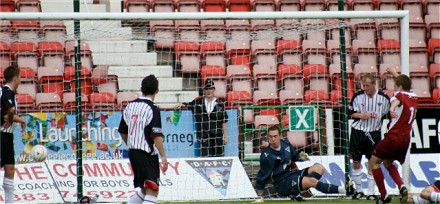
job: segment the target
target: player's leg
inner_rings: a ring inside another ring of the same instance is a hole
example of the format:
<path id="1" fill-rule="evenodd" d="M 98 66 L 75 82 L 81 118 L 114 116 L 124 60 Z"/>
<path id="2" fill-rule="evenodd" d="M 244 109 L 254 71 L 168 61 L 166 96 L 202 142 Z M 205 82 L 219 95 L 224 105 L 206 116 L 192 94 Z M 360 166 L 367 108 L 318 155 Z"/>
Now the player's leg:
<path id="1" fill-rule="evenodd" d="M 319 181 L 315 178 L 305 176 L 307 177 L 303 177 L 301 182 L 302 188 L 302 190 L 307 190 L 312 187 L 316 189 L 321 192 L 328 194 L 345 194 L 346 192 L 345 188 L 343 187 L 339 187 L 335 185 L 327 183 L 324 183 Z"/>
<path id="2" fill-rule="evenodd" d="M 1 142 L 1 164 L 4 168 L 4 172 L 5 172 L 2 186 L 4 190 L 5 198 L 5 203 L 13 203 L 14 197 L 14 185 L 15 165 L 13 139 L 13 135 L 8 133 L 2 133 Z"/>
<path id="3" fill-rule="evenodd" d="M 375 187 L 376 185 L 372 171 L 372 167 L 370 166 L 370 162 L 369 162 L 368 163 L 368 167 L 367 180 L 368 188 L 366 200 L 377 200 L 377 196 L 375 194 Z M 365 154 L 365 155 L 368 160 L 368 162 L 370 160 L 374 150 L 377 145 L 381 140 L 381 133 L 380 131 L 376 131 L 371 133 L 372 145 L 370 149 Z"/>
<path id="4" fill-rule="evenodd" d="M 361 139 L 365 137 L 364 133 L 362 131 L 356 130 L 352 128 L 351 136 L 350 141 L 350 153 L 353 161 L 352 170 L 352 177 L 356 187 L 357 192 L 353 195 L 352 199 L 357 199 L 361 198 L 364 194 L 363 195 L 362 184 L 362 177 L 361 162 L 362 154 L 363 154 L 361 150 L 362 149 L 361 144 Z"/>
<path id="5" fill-rule="evenodd" d="M 158 181 L 160 180 L 160 167 L 158 155 L 148 155 L 146 164 L 147 166 L 145 170 L 146 172 L 146 180 L 144 180 L 144 185 L 142 186 L 146 189 L 145 190 L 144 204 L 148 203 L 149 204 L 153 204 L 157 202 L 157 198 L 159 191 L 159 185 Z"/>
<path id="6" fill-rule="evenodd" d="M 405 187 L 402 179 L 396 167 L 393 163 L 393 159 L 392 161 L 388 160 L 384 160 L 383 163 L 385 168 L 388 170 L 389 174 L 393 180 L 398 186 L 400 193 L 400 201 L 403 202 L 407 200 L 408 196 L 408 191 L 406 187 Z"/>
<path id="7" fill-rule="evenodd" d="M 316 164 L 312 166 L 307 168 L 307 175 L 305 175 L 305 176 L 314 178 L 318 180 L 318 182 L 324 173 L 325 172 L 325 168 L 320 164 Z"/>
<path id="8" fill-rule="evenodd" d="M 380 162 L 381 164 L 383 160 L 380 158 L 374 155 L 373 155 L 369 161 L 370 165 L 368 166 L 371 166 L 374 179 L 379 189 L 380 195 L 380 200 L 377 201 L 382 201 L 382 203 L 387 203 L 391 202 L 391 197 L 388 196 L 387 193 L 384 182 L 384 176 L 381 168 L 380 167 Z"/>
<path id="9" fill-rule="evenodd" d="M 209 139 L 207 138 L 203 138 L 201 139 L 200 148 L 200 156 L 203 157 L 208 157 L 209 153 Z"/>

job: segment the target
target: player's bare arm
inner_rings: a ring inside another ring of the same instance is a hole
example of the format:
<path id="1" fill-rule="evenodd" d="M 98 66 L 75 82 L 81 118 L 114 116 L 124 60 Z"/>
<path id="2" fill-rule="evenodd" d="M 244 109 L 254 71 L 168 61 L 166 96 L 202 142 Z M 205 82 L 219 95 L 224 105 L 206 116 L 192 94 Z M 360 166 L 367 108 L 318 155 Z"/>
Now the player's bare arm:
<path id="1" fill-rule="evenodd" d="M 387 67 L 386 71 L 392 75 L 394 77 L 400 76 L 399 75 L 395 69 L 390 67 Z"/>
<path id="2" fill-rule="evenodd" d="M 14 116 L 15 114 L 15 109 L 16 108 L 13 107 L 9 108 L 9 109 L 4 117 L 5 121 L 6 121 L 4 125 L 1 127 L 5 128 L 9 128 L 12 125 Z"/>
<path id="3" fill-rule="evenodd" d="M 174 106 L 174 110 L 180 110 L 182 108 L 186 106 L 183 104 L 178 104 Z"/>
<path id="4" fill-rule="evenodd" d="M 390 109 L 390 113 L 392 118 L 396 118 L 397 116 L 396 111 L 395 113 L 395 108 L 400 105 L 400 101 L 397 99 L 396 99 L 392 101 L 391 104 Z"/>
<path id="5" fill-rule="evenodd" d="M 374 113 L 363 113 L 355 112 L 357 113 L 353 113 L 351 116 L 351 117 L 359 119 L 366 119 L 375 118 L 378 116 Z"/>
<path id="6" fill-rule="evenodd" d="M 163 137 L 157 136 L 153 139 L 155 145 L 158 150 L 161 157 L 162 163 L 161 167 L 163 172 L 166 172 L 168 168 L 168 163 L 164 148 L 163 143 Z"/>

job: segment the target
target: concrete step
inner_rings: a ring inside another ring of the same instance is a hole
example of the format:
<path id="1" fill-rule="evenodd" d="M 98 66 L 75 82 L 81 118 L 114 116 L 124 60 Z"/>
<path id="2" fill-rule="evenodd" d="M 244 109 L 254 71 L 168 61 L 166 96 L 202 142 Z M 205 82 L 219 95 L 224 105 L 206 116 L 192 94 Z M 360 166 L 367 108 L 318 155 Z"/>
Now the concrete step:
<path id="1" fill-rule="evenodd" d="M 141 66 L 150 65 L 156 65 L 157 63 L 157 54 L 155 53 L 92 53 L 93 61 L 94 65 L 105 65 L 130 66 L 143 65 Z"/>
<path id="2" fill-rule="evenodd" d="M 164 91 L 160 91 L 156 97 L 155 102 L 162 105 L 161 107 L 161 108 L 169 108 L 167 107 L 162 107 L 163 106 L 168 106 L 172 107 L 176 104 L 185 102 L 189 102 L 193 100 L 198 96 L 198 92 L 196 91 L 178 91 L 172 92 Z"/>
<path id="3" fill-rule="evenodd" d="M 147 51 L 147 43 L 146 41 L 138 40 L 132 40 L 128 41 L 87 41 L 93 53 L 112 53 L 116 52 L 123 53 L 146 53 Z"/>
<path id="4" fill-rule="evenodd" d="M 109 69 L 108 73 L 112 75 L 116 75 L 121 78 L 136 78 L 148 76 L 148 75 L 153 74 L 158 78 L 172 77 L 173 75 L 173 70 L 171 66 L 110 66 Z"/>
<path id="5" fill-rule="evenodd" d="M 120 92 L 121 91 L 139 91 L 141 86 L 141 82 L 144 77 L 134 78 L 133 77 L 125 78 L 118 77 L 118 83 Z M 159 84 L 159 90 L 162 91 L 181 91 L 182 89 L 182 78 L 158 78 Z"/>

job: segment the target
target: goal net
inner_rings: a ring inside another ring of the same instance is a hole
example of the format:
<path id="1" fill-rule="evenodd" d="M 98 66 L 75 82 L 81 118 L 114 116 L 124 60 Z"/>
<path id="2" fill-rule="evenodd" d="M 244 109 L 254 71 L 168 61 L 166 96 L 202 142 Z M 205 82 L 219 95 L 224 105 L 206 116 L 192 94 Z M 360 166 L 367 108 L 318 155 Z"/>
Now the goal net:
<path id="1" fill-rule="evenodd" d="M 1 13 L 0 53 L 2 70 L 12 64 L 21 67 L 21 84 L 17 90 L 18 110 L 27 121 L 26 129 L 15 128 L 16 182 L 16 201 L 57 202 L 75 202 L 79 191 L 88 196 L 100 195 L 100 202 L 125 202 L 135 191 L 132 180 L 133 173 L 128 160 L 128 149 L 117 131 L 122 111 L 128 102 L 141 96 L 140 89 L 142 79 L 153 73 L 159 80 L 159 93 L 154 100 L 161 110 L 165 149 L 170 161 L 170 169 L 161 174 L 159 201 L 190 200 L 248 199 L 256 197 L 253 187 L 259 166 L 260 152 L 268 145 L 266 134 L 268 126 L 277 125 L 282 128 L 282 136 L 296 148 L 309 154 L 312 161 L 297 163 L 300 169 L 317 162 L 326 166 L 325 181 L 339 186 L 344 185 L 349 163 L 347 154 L 350 122 L 346 107 L 355 91 L 362 89 L 361 78 L 365 73 L 373 73 L 377 78 L 376 88 L 392 94 L 393 84 L 390 76 L 385 73 L 386 67 L 393 67 L 404 74 L 408 72 L 408 43 L 425 43 L 425 41 L 408 41 L 408 17 L 406 11 L 356 12 L 260 12 L 190 13 L 192 4 L 155 4 L 156 13 L 134 13 L 141 5 L 125 5 L 124 13 Z M 208 158 L 202 156 L 198 117 L 202 119 L 201 126 L 206 125 L 205 117 L 222 129 L 227 139 L 215 144 L 224 147 L 223 156 Z M 218 109 L 212 110 L 201 100 L 202 114 L 196 110 L 198 104 L 174 111 L 174 105 L 189 102 L 205 94 L 204 85 L 208 78 L 214 82 L 217 104 L 223 104 L 228 117 L 223 128 L 219 118 L 210 112 L 220 113 Z M 46 163 L 34 163 L 30 156 L 30 149 L 37 144 L 43 144 L 49 153 Z M 275 198 L 280 197 L 269 183 L 265 196 Z M 159 13 L 171 7 L 183 12 Z M 77 162 L 80 157 L 83 164 L 77 171 Z M 82 177 L 83 185 L 77 185 L 78 177 Z M 82 134 L 82 146 L 76 146 Z M 81 157 L 75 154 L 80 147 Z M 362 164 L 365 175 L 367 166 Z"/>

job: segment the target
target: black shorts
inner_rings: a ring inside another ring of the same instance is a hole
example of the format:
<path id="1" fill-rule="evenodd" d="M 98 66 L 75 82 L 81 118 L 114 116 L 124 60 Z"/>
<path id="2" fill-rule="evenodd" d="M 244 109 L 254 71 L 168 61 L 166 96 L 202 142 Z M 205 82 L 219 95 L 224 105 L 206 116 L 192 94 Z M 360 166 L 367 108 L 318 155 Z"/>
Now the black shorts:
<path id="1" fill-rule="evenodd" d="M 158 155 L 151 155 L 143 150 L 131 149 L 129 151 L 129 158 L 134 175 L 134 187 L 148 188 L 152 188 L 154 190 L 159 187 L 160 172 L 159 161 Z M 154 187 L 150 187 L 152 183 Z"/>
<path id="2" fill-rule="evenodd" d="M 350 142 L 350 153 L 352 157 L 353 161 L 361 161 L 362 157 L 362 155 L 365 155 L 367 159 L 370 159 L 374 150 L 376 146 L 380 141 L 381 139 L 381 135 L 380 131 L 369 132 L 368 134 L 362 131 L 352 128 Z"/>
<path id="3" fill-rule="evenodd" d="M 9 164 L 13 165 L 15 164 L 14 151 L 14 142 L 13 135 L 12 133 L 8 133 L 0 132 L 0 143 L 1 141 L 0 149 L 1 147 L 0 156 L 1 160 L 0 162 L 0 166 L 3 167 L 4 167 L 5 164 Z"/>

